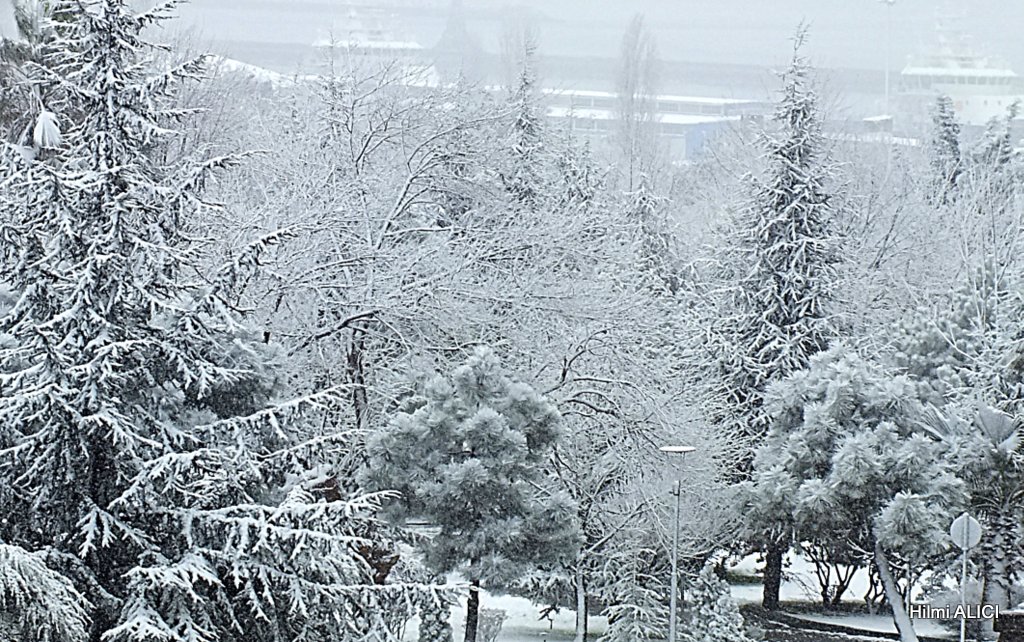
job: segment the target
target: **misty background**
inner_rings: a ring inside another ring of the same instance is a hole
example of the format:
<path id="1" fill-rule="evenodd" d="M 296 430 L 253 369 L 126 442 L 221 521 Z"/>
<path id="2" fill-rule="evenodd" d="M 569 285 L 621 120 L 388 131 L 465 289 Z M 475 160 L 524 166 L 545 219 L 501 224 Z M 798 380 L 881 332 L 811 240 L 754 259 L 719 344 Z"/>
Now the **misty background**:
<path id="1" fill-rule="evenodd" d="M 936 12 L 948 7 L 964 17 L 962 25 L 982 54 L 1004 57 L 1015 70 L 1024 69 L 1024 42 L 1017 27 L 1024 23 L 1024 3 L 1001 0 L 973 0 L 969 3 L 928 0 L 899 0 L 890 8 L 878 0 L 716 0 L 712 2 L 677 0 L 463 0 L 467 25 L 487 53 L 497 53 L 502 30 L 510 15 L 526 14 L 538 30 L 542 57 L 615 59 L 626 24 L 635 13 L 644 13 L 664 61 L 766 67 L 781 66 L 789 57 L 788 39 L 802 20 L 810 26 L 809 54 L 818 68 L 881 72 L 886 62 L 887 13 L 891 11 L 891 57 L 893 71 L 898 73 L 908 57 L 934 41 Z M 414 40 L 431 48 L 443 32 L 451 0 L 361 0 L 194 0 L 180 8 L 179 28 L 196 30 L 200 41 L 210 43 L 227 55 L 289 73 L 308 63 L 305 48 L 334 29 L 342 30 L 352 7 L 387 7 L 392 35 Z M 0 35 L 13 34 L 12 0 L 0 0 Z"/>

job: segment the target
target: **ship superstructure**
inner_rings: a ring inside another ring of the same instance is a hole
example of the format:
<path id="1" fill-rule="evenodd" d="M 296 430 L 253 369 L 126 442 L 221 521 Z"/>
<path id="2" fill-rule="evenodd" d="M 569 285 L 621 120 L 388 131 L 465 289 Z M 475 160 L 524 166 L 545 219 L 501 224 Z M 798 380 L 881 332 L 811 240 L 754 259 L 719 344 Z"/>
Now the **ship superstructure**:
<path id="1" fill-rule="evenodd" d="M 960 122 L 969 126 L 983 126 L 995 117 L 1004 116 L 1011 105 L 1024 97 L 1024 83 L 1014 70 L 1001 58 L 980 53 L 974 46 L 972 40 L 961 28 L 962 16 L 947 12 L 939 17 L 937 23 L 937 42 L 928 51 L 910 58 L 900 77 L 899 96 L 903 111 L 916 120 L 927 120 L 930 107 L 939 95 L 949 95 Z"/>

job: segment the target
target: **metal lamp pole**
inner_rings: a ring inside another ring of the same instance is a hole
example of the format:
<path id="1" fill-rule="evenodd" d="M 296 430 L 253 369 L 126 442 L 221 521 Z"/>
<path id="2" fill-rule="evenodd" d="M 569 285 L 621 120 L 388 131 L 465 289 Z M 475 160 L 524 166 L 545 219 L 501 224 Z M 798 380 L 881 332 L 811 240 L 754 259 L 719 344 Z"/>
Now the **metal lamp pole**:
<path id="1" fill-rule="evenodd" d="M 677 478 L 675 486 L 675 497 L 676 495 L 674 518 L 673 541 L 671 560 L 672 567 L 670 601 L 669 638 L 667 642 L 677 642 L 677 613 L 678 591 L 678 550 L 680 523 L 681 493 L 681 478 Z M 659 449 L 666 454 L 684 456 L 688 453 L 695 451 L 695 447 L 685 446 L 664 446 Z"/>

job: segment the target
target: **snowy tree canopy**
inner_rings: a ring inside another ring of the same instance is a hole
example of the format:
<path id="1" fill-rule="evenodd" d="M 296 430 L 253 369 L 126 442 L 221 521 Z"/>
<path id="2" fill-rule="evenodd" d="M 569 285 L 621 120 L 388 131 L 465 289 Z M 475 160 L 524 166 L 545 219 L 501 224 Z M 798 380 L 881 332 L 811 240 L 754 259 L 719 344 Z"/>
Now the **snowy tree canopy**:
<path id="1" fill-rule="evenodd" d="M 191 222 L 196 213 L 211 210 L 199 193 L 213 171 L 237 162 L 232 156 L 179 167 L 160 167 L 153 152 L 169 135 L 177 113 L 166 107 L 177 83 L 198 75 L 199 61 L 153 72 L 141 31 L 167 17 L 169 6 L 136 15 L 123 0 L 54 2 L 54 37 L 33 72 L 47 91 L 48 108 L 57 116 L 40 120 L 51 154 L 28 160 L 16 149 L 5 147 L 0 199 L 7 219 L 0 237 L 0 262 L 17 299 L 0 321 L 0 505 L 8 516 L 0 527 L 0 540 L 33 553 L 46 551 L 46 566 L 68 578 L 75 591 L 66 608 L 83 598 L 90 602 L 91 640 L 334 640 L 340 629 L 355 638 L 380 627 L 382 595 L 409 593 L 404 586 L 371 588 L 368 571 L 354 552 L 376 506 L 376 497 L 328 498 L 319 488 L 349 438 L 343 430 L 305 415 L 334 405 L 337 391 L 312 392 L 295 400 L 275 400 L 274 347 L 260 343 L 230 302 L 234 288 L 274 238 L 264 239 L 218 272 L 201 272 Z M 61 122 L 61 137 L 51 136 L 54 122 Z"/>
<path id="2" fill-rule="evenodd" d="M 773 424 L 756 457 L 752 480 L 743 484 L 743 511 L 756 539 L 789 535 L 796 541 L 837 548 L 839 552 L 873 561 L 884 579 L 890 572 L 888 554 L 917 564 L 943 551 L 946 544 L 945 527 L 967 502 L 966 489 L 945 457 L 946 445 L 920 429 L 922 415 L 912 382 L 904 376 L 894 376 L 842 344 L 812 358 L 808 368 L 769 388 L 767 407 Z M 885 586 L 901 633 L 907 624 L 892 583 Z"/>
<path id="3" fill-rule="evenodd" d="M 422 398 L 407 400 L 408 410 L 397 414 L 388 427 L 371 434 L 367 447 L 370 460 L 365 471 L 368 487 L 384 490 L 393 489 L 402 494 L 393 505 L 395 515 L 422 518 L 441 531 L 421 544 L 426 564 L 441 574 L 458 570 L 477 588 L 482 586 L 501 587 L 535 567 L 573 556 L 578 543 L 573 502 L 545 480 L 542 464 L 561 435 L 560 416 L 556 408 L 527 385 L 508 378 L 492 351 L 481 348 L 448 378 L 434 377 L 426 383 Z M 476 639 L 474 612 L 467 619 L 466 640 Z"/>
<path id="4" fill-rule="evenodd" d="M 544 490 L 541 466 L 547 453 L 561 435 L 557 409 L 526 385 L 508 378 L 493 353 L 482 348 L 451 375 L 451 379 L 436 377 L 427 382 L 422 398 L 409 399 L 409 411 L 398 414 L 389 427 L 373 433 L 367 446 L 372 459 L 365 472 L 369 486 L 402 492 L 394 507 L 404 514 L 425 517 L 441 528 L 441 535 L 425 543 L 426 561 L 438 571 L 462 570 L 469 578 L 499 585 L 522 571 L 515 564 L 531 566 L 547 557 L 573 551 L 574 538 L 571 502 Z M 560 539 L 540 535 L 565 530 Z"/>
<path id="5" fill-rule="evenodd" d="M 839 260 L 836 218 L 838 214 L 830 189 L 831 173 L 825 157 L 817 97 L 811 85 L 808 63 L 801 55 L 802 31 L 797 40 L 791 65 L 783 77 L 783 91 L 773 119 L 779 132 L 764 134 L 766 171 L 763 177 L 750 179 L 750 196 L 733 217 L 723 234 L 724 248 L 717 248 L 713 271 L 717 273 L 712 293 L 717 320 L 711 320 L 708 341 L 717 370 L 710 380 L 713 412 L 724 429 L 757 440 L 769 427 L 762 400 L 767 385 L 805 367 L 810 357 L 825 348 L 837 332 L 832 306 L 836 265 Z"/>

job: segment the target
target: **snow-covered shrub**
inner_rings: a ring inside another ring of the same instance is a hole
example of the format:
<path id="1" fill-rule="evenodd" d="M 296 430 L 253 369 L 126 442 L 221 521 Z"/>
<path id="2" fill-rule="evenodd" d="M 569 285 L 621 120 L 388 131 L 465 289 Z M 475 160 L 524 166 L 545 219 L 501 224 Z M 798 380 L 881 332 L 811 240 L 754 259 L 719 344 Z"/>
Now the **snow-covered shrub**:
<path id="1" fill-rule="evenodd" d="M 450 620 L 450 606 L 447 601 L 430 596 L 421 601 L 419 612 L 420 620 L 418 634 L 418 642 L 452 642 L 453 636 Z"/>
<path id="2" fill-rule="evenodd" d="M 495 642 L 507 617 L 506 611 L 500 609 L 482 608 L 479 613 L 477 642 Z"/>
<path id="3" fill-rule="evenodd" d="M 658 551 L 650 547 L 635 551 L 625 550 L 617 551 L 606 560 L 600 573 L 601 599 L 608 605 L 602 613 L 608 618 L 608 628 L 598 642 L 639 642 L 664 639 L 668 627 L 669 611 L 666 605 L 668 592 L 665 580 L 667 574 L 660 572 L 663 568 L 656 565 Z"/>
<path id="4" fill-rule="evenodd" d="M 688 642 L 748 642 L 745 623 L 736 603 L 732 597 L 728 583 L 717 575 L 714 559 L 709 559 L 698 575 L 690 591 L 689 602 L 691 614 L 688 630 L 682 638 Z"/>

